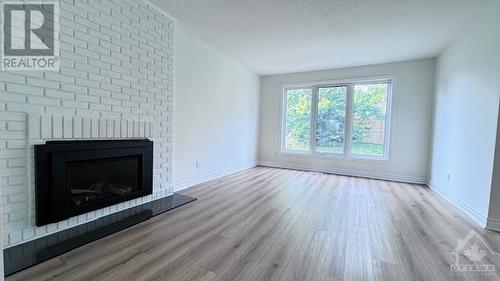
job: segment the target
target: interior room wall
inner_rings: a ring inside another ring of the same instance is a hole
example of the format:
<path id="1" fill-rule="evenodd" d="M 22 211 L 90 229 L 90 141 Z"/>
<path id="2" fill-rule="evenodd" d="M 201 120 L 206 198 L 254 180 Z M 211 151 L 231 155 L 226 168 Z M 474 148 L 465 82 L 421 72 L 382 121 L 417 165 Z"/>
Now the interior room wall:
<path id="1" fill-rule="evenodd" d="M 181 22 L 176 28 L 174 110 L 175 114 L 174 123 L 174 163 L 173 170 L 175 191 L 195 184 L 243 169 L 255 166 L 257 159 L 257 153 L 259 118 L 259 97 L 260 81 L 259 76 L 230 57 L 201 41 L 184 29 Z"/>
<path id="2" fill-rule="evenodd" d="M 487 227 L 493 230 L 500 231 L 500 169 L 500 110 L 499 112 L 497 126 L 496 144 L 495 151 L 493 171 L 490 198 L 489 210 L 487 222 Z"/>
<path id="3" fill-rule="evenodd" d="M 430 142 L 434 80 L 434 59 L 427 59 L 404 62 L 319 71 L 268 76 L 263 76 L 261 82 L 260 163 L 267 166 L 285 167 L 387 179 L 423 183 L 427 183 Z M 293 83 L 348 79 L 366 78 L 383 75 L 389 75 L 394 76 L 392 98 L 392 114 L 389 161 L 380 161 L 325 157 L 284 155 L 280 153 L 280 137 L 282 90 L 282 86 Z"/>
<path id="4" fill-rule="evenodd" d="M 430 179 L 430 186 L 455 204 L 481 225 L 486 225 L 488 214 L 500 223 L 500 195 L 497 186 L 492 188 L 492 181 L 500 90 L 500 33 L 498 33 L 500 5 L 499 1 L 481 1 L 480 10 L 472 19 L 462 33 L 437 59 L 435 95 L 435 105 L 432 160 Z M 492 202 L 494 209 L 490 205 L 490 193 Z"/>

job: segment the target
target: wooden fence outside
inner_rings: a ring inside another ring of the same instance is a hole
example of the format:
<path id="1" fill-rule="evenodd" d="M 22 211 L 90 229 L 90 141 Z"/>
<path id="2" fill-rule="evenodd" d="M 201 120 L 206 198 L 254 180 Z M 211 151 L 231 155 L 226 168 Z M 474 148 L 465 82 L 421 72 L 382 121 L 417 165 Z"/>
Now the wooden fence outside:
<path id="1" fill-rule="evenodd" d="M 384 120 L 372 119 L 362 119 L 356 118 L 352 121 L 354 126 L 362 126 L 368 129 L 361 130 L 361 142 L 365 143 L 382 144 L 384 143 Z"/>

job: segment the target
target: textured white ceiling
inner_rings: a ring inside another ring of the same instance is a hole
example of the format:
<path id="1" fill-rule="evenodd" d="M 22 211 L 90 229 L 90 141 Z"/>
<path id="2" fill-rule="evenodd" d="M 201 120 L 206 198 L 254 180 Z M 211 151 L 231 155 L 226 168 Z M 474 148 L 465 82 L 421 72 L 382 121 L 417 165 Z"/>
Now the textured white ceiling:
<path id="1" fill-rule="evenodd" d="M 481 0 L 150 0 L 155 4 L 179 20 L 179 24 L 201 39 L 233 57 L 259 74 L 263 75 L 355 66 L 431 57 L 438 55 L 452 40 L 471 16 Z"/>

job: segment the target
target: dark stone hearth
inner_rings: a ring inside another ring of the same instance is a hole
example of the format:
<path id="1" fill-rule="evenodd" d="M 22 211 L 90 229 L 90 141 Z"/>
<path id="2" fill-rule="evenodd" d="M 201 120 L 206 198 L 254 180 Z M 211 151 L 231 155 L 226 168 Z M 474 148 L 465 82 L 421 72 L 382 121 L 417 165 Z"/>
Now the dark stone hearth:
<path id="1" fill-rule="evenodd" d="M 34 240 L 4 250 L 5 275 L 7 276 L 26 268 L 48 260 L 79 247 L 147 220 L 152 217 L 176 208 L 196 200 L 197 199 L 180 194 L 173 194 L 173 195 L 131 208 L 98 219 L 93 221 Z"/>

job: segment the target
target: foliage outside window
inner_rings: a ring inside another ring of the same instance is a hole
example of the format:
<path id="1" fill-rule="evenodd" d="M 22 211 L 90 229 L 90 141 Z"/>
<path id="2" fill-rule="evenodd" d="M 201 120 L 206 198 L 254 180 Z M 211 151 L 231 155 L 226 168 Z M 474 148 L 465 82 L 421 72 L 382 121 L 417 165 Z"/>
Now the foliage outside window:
<path id="1" fill-rule="evenodd" d="M 388 106 L 391 81 L 357 82 L 334 85 L 321 85 L 306 87 L 285 89 L 284 112 L 283 151 L 288 152 L 310 153 L 339 155 L 356 157 L 387 158 L 387 147 L 386 143 L 387 135 Z"/>
<path id="2" fill-rule="evenodd" d="M 287 90 L 287 107 L 286 109 L 287 115 L 286 119 L 288 120 L 286 128 L 286 141 L 288 150 L 293 150 L 298 151 L 309 150 L 310 144 L 309 140 L 310 138 L 311 113 L 312 89 L 299 89 L 295 90 Z"/>
<path id="3" fill-rule="evenodd" d="M 337 86 L 335 87 L 326 87 L 318 89 L 318 103 L 316 127 L 316 147 L 318 152 L 329 153 L 342 153 L 344 145 L 345 116 L 347 97 L 347 86 Z"/>

